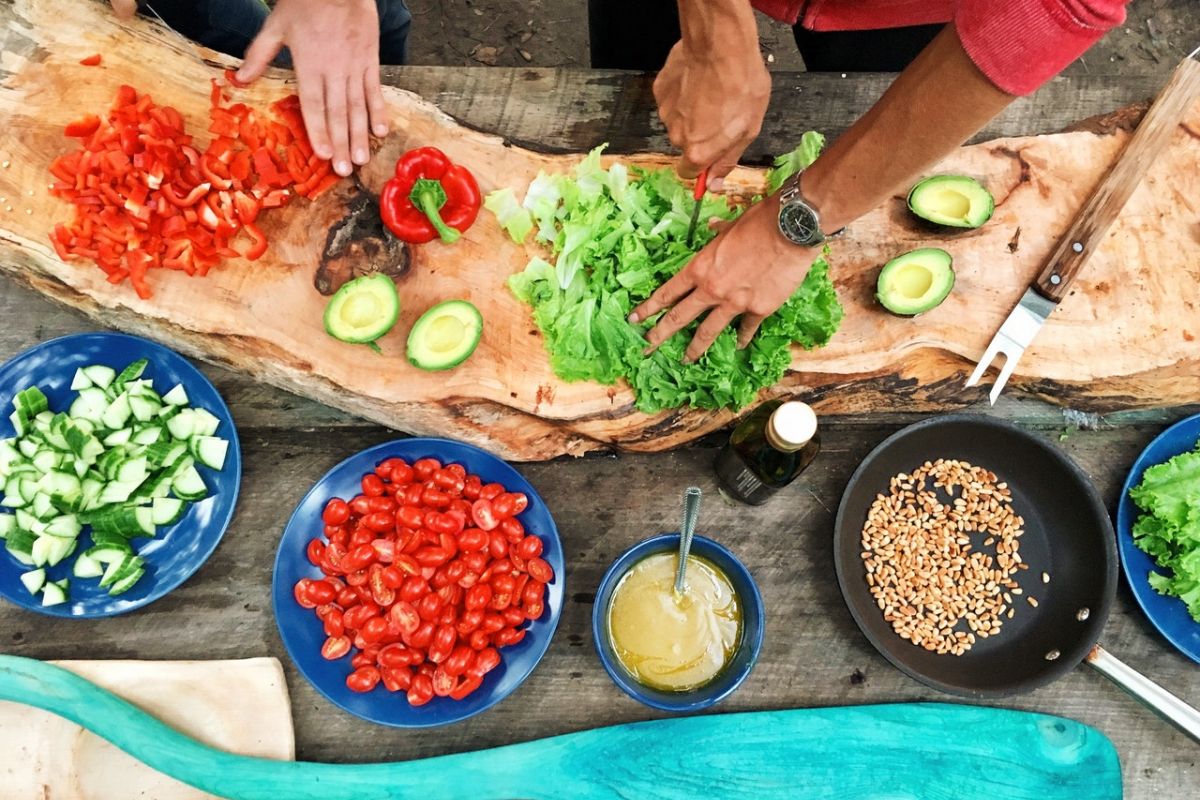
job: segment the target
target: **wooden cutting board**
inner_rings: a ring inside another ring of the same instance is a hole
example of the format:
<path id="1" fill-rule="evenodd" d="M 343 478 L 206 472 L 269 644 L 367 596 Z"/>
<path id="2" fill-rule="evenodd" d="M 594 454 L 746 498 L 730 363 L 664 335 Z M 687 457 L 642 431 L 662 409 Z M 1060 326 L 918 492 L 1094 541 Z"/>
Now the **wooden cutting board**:
<path id="1" fill-rule="evenodd" d="M 10 276 L 109 325 L 150 336 L 190 354 L 246 371 L 268 382 L 405 431 L 465 438 L 514 459 L 533 460 L 600 449 L 659 450 L 682 444 L 729 423 L 734 414 L 683 410 L 648 416 L 635 412 L 628 387 L 557 381 L 528 312 L 503 285 L 538 249 L 512 245 L 488 213 L 456 244 L 400 248 L 382 233 L 371 202 L 398 155 L 412 146 L 434 144 L 471 168 L 485 192 L 507 185 L 521 192 L 540 169 L 566 171 L 578 156 L 539 154 L 461 125 L 412 94 L 387 88 L 394 133 L 381 143 L 372 164 L 313 204 L 303 201 L 268 215 L 262 225 L 273 241 L 267 256 L 254 264 L 232 262 L 202 280 L 178 274 L 154 275 L 155 298 L 141 302 L 128 286 L 110 286 L 94 266 L 59 262 L 46 235 L 70 210 L 46 193 L 48 162 L 74 145 L 60 133 L 64 124 L 83 113 L 107 109 L 120 83 L 129 83 L 180 110 L 199 136 L 207 126 L 208 81 L 218 70 L 203 67 L 172 35 L 141 21 L 120 25 L 104 3 L 73 0 L 4 0 L 0 13 L 0 162 L 0 265 Z M 853 225 L 848 237 L 836 242 L 831 264 L 847 319 L 828 348 L 798 354 L 776 393 L 802 395 L 824 413 L 943 409 L 977 401 L 987 389 L 962 389 L 963 379 L 1083 201 L 1127 140 L 1128 132 L 1115 128 L 989 142 L 958 150 L 938 170 L 979 176 L 996 196 L 996 214 L 984 228 L 944 238 L 914 225 L 898 196 Z M 1200 231 L 1200 112 L 1197 106 L 1149 173 L 1072 293 L 1026 353 L 1008 389 L 1091 410 L 1175 404 L 1200 399 Z M 324 334 L 320 320 L 327 292 L 351 275 L 377 269 L 396 275 L 404 303 L 400 323 L 381 343 L 386 357 L 335 341 Z M 943 306 L 917 319 L 892 318 L 873 304 L 874 279 L 882 262 L 916 246 L 943 246 L 955 256 L 957 287 Z M 436 301 L 466 297 L 480 308 L 486 321 L 482 344 L 468 363 L 449 373 L 422 373 L 403 360 L 404 339 L 417 316 Z M 260 107 L 295 88 L 281 72 L 237 96 Z M 736 198 L 762 190 L 762 171 L 739 168 L 727 183 Z M 621 160 L 650 166 L 670 164 L 666 155 L 638 154 Z M 81 67 L 78 60 L 97 51 L 105 56 L 101 68 Z M 208 53 L 214 66 L 227 59 Z"/>
<path id="2" fill-rule="evenodd" d="M 274 657 L 221 661 L 66 661 L 52 662 L 114 693 L 176 729 L 212 747 L 256 757 L 291 761 L 295 756 L 291 708 L 281 665 Z M 59 716 L 22 704 L 0 701 L 0 799 L 52 798 L 56 800 L 127 800 L 134 797 L 155 800 L 215 800 L 214 796 L 186 785 L 138 761 L 104 739 Z"/>

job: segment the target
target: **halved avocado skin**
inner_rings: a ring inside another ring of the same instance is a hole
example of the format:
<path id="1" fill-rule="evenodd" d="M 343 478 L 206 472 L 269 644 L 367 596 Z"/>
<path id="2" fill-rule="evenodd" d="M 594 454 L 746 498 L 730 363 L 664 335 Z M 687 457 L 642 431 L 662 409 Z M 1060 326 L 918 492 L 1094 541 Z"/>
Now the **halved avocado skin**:
<path id="1" fill-rule="evenodd" d="M 391 278 L 381 273 L 377 273 L 360 277 L 347 282 L 334 295 L 327 304 L 323 319 L 325 330 L 331 336 L 342 341 L 359 344 L 374 342 L 388 332 L 395 324 L 399 317 L 401 304 L 398 292 Z M 353 332 L 341 328 L 338 318 L 338 313 L 342 306 L 360 292 L 374 292 L 383 309 L 377 324 L 361 331 Z"/>
<path id="2" fill-rule="evenodd" d="M 888 311 L 901 316 L 914 316 L 931 310 L 941 304 L 949 294 L 955 283 L 955 275 L 952 265 L 952 257 L 948 252 L 939 248 L 921 248 L 903 254 L 887 262 L 881 270 L 877 280 L 877 299 Z M 915 260 L 919 260 L 931 266 L 932 284 L 933 293 L 928 293 L 923 302 L 919 303 L 895 296 L 889 290 L 889 280 L 894 272 Z"/>
<path id="3" fill-rule="evenodd" d="M 481 338 L 483 326 L 483 319 L 478 309 L 466 300 L 448 300 L 433 306 L 422 315 L 413 326 L 408 337 L 407 352 L 408 359 L 414 366 L 427 371 L 439 371 L 451 369 L 464 362 L 475 350 Z M 473 331 L 473 336 L 468 335 L 461 347 L 444 354 L 437 354 L 427 351 L 423 339 L 429 326 L 438 318 L 447 314 L 452 314 Z"/>
<path id="4" fill-rule="evenodd" d="M 987 222 L 994 212 L 995 205 L 993 196 L 983 185 L 973 178 L 959 175 L 939 175 L 924 179 L 913 186 L 907 198 L 907 206 L 913 214 L 922 219 L 937 226 L 971 229 L 978 228 Z M 969 199 L 971 212 L 964 218 L 950 218 L 936 214 L 922 202 L 922 195 L 938 188 L 954 188 Z"/>

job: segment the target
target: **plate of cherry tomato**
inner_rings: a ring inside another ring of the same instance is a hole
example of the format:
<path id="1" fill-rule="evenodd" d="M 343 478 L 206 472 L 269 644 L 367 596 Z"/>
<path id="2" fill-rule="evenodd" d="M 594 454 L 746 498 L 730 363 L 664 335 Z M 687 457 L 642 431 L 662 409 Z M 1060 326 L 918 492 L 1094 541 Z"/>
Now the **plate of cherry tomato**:
<path id="1" fill-rule="evenodd" d="M 276 557 L 272 590 L 275 616 L 286 649 L 304 677 L 332 703 L 357 716 L 384 725 L 416 728 L 443 725 L 476 715 L 506 698 L 529 676 L 548 648 L 563 606 L 565 569 L 562 547 L 550 512 L 529 482 L 504 461 L 476 447 L 443 439 L 413 438 L 377 445 L 345 460 L 319 480 L 303 498 L 286 526 Z"/>

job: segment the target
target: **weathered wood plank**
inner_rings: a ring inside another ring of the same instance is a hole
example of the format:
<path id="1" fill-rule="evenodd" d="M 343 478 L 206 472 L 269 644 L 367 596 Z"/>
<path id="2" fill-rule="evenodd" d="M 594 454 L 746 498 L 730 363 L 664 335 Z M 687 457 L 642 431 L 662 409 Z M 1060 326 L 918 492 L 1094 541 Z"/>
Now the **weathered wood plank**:
<path id="1" fill-rule="evenodd" d="M 185 586 L 145 610 L 123 617 L 85 623 L 44 618 L 6 606 L 0 609 L 1 646 L 6 652 L 42 658 L 228 658 L 267 654 L 279 656 L 288 668 L 300 758 L 358 761 L 408 758 L 502 744 L 549 734 L 657 716 L 622 695 L 603 673 L 590 642 L 591 599 L 602 573 L 621 550 L 638 539 L 676 525 L 678 492 L 693 482 L 707 491 L 700 530 L 729 544 L 757 577 L 769 610 L 763 658 L 747 683 L 719 711 L 945 698 L 893 670 L 858 633 L 832 580 L 832 520 L 843 488 L 857 462 L 895 427 L 854 425 L 827 429 L 823 453 L 795 487 L 762 509 L 750 510 L 718 500 L 711 473 L 712 449 L 699 447 L 655 456 L 628 456 L 532 465 L 522 468 L 555 513 L 566 551 L 568 601 L 549 654 L 525 686 L 498 707 L 466 723 L 417 735 L 381 729 L 336 711 L 297 675 L 281 647 L 270 608 L 269 585 L 278 532 L 309 485 L 348 453 L 395 436 L 384 429 L 322 431 L 243 430 L 246 469 L 239 514 L 212 560 Z M 1058 684 L 1000 704 L 1063 714 L 1097 726 L 1113 739 L 1121 754 L 1131 798 L 1188 798 L 1200 781 L 1195 745 L 1082 665 Z M 1102 640 L 1118 656 L 1194 703 L 1200 703 L 1200 669 L 1173 651 L 1149 627 L 1123 588 Z M 1062 446 L 1092 475 L 1108 504 L 1114 505 L 1124 468 L 1160 427 L 1129 425 L 1118 430 L 1072 434 Z"/>
<path id="2" fill-rule="evenodd" d="M 607 141 L 616 153 L 674 152 L 657 117 L 651 88 L 652 76 L 629 72 L 539 68 L 421 67 L 387 67 L 384 76 L 385 83 L 416 92 L 465 124 L 531 147 L 577 153 Z M 832 137 L 839 135 L 881 95 L 895 76 L 888 74 L 873 74 L 781 73 L 772 73 L 773 92 L 762 133 L 747 151 L 744 163 L 759 164 L 793 148 L 803 130 L 814 129 Z M 1030 97 L 1019 99 L 971 141 L 1057 132 L 1087 118 L 1151 98 L 1163 84 L 1161 78 L 1148 75 L 1125 77 L 1085 76 L 1056 78 Z"/>
<path id="3" fill-rule="evenodd" d="M 197 361 L 197 366 L 211 379 L 226 401 L 240 426 L 250 428 L 306 429 L 336 427 L 374 428 L 373 424 L 357 416 L 258 381 L 255 376 Z M 0 362 L 50 338 L 99 329 L 97 324 L 79 312 L 59 305 L 26 287 L 10 284 L 0 289 L 0 318 L 6 322 L 0 329 Z M 1028 426 L 1065 431 L 1080 427 L 1098 426 L 1103 428 L 1131 424 L 1162 424 L 1200 411 L 1200 403 L 1187 406 L 1120 411 L 1101 416 L 1091 415 L 1084 416 L 1040 400 L 1002 396 L 995 407 L 989 407 L 984 400 L 969 409 L 989 413 Z M 923 418 L 923 413 L 901 410 L 825 417 L 843 424 L 907 423 Z"/>

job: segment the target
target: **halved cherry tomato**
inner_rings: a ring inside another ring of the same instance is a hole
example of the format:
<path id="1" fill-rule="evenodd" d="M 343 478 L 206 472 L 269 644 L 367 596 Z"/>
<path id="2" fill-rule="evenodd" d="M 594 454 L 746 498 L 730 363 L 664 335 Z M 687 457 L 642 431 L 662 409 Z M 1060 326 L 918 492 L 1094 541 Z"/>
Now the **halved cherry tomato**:
<path id="1" fill-rule="evenodd" d="M 432 679 L 428 676 L 424 674 L 419 673 L 412 678 L 411 683 L 406 696 L 410 705 L 417 707 L 427 704 L 434 697 L 434 691 Z"/>
<path id="2" fill-rule="evenodd" d="M 370 692 L 379 684 L 381 677 L 378 669 L 373 666 L 363 666 L 358 668 L 347 677 L 346 682 L 348 688 L 352 691 L 360 693 Z"/>
<path id="3" fill-rule="evenodd" d="M 455 700 L 462 700 L 478 689 L 482 682 L 482 678 L 474 676 L 467 676 L 451 691 L 449 696 Z"/>
<path id="4" fill-rule="evenodd" d="M 499 524 L 499 520 L 493 508 L 490 500 L 482 498 L 473 503 L 472 508 L 472 517 L 476 525 L 484 531 L 490 531 L 496 528 Z"/>
<path id="5" fill-rule="evenodd" d="M 554 576 L 553 570 L 545 560 L 539 557 L 536 557 L 529 560 L 527 567 L 528 572 L 532 578 L 543 583 L 549 583 L 553 580 Z"/>
<path id="6" fill-rule="evenodd" d="M 495 648 L 489 647 L 485 647 L 477 652 L 473 663 L 468 669 L 468 674 L 472 676 L 481 677 L 493 669 L 500 664 L 501 660 L 500 654 Z"/>
<path id="7" fill-rule="evenodd" d="M 335 660 L 344 656 L 349 652 L 351 643 L 349 639 L 345 636 L 329 637 L 323 645 L 321 651 L 321 655 L 328 660 Z"/>
<path id="8" fill-rule="evenodd" d="M 430 479 L 434 472 L 442 467 L 438 460 L 431 458 L 422 458 L 413 463 L 412 465 L 416 479 L 423 482 Z"/>

